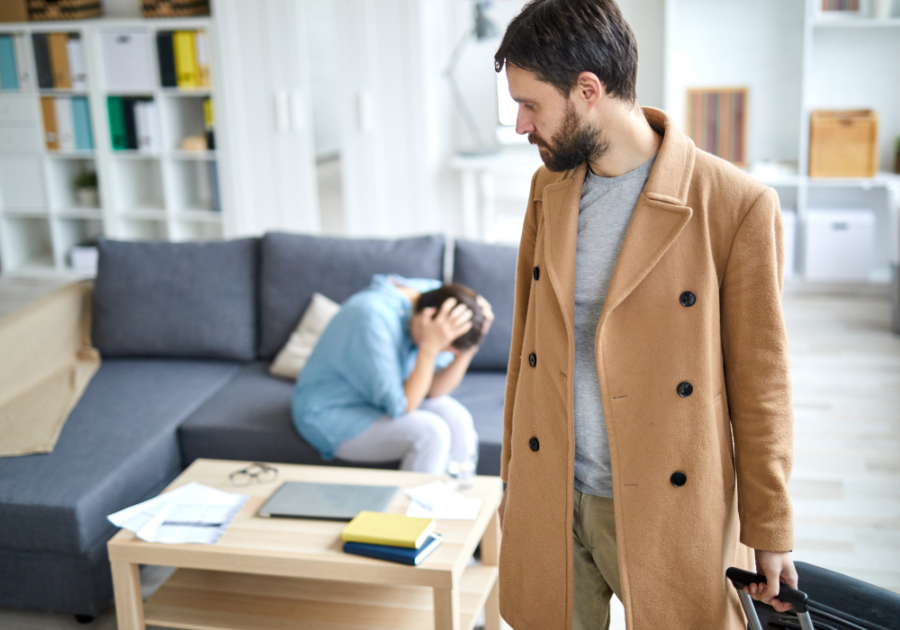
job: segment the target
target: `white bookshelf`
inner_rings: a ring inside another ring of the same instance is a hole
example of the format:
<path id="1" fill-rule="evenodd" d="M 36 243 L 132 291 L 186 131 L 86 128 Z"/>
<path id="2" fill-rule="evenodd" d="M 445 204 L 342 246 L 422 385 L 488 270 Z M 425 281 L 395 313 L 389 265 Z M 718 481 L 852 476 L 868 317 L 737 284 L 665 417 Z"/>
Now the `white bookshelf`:
<path id="1" fill-rule="evenodd" d="M 79 21 L 0 24 L 0 34 L 20 34 L 25 37 L 34 89 L 0 92 L 0 254 L 3 275 L 77 275 L 69 265 L 69 250 L 80 242 L 103 235 L 120 239 L 201 240 L 223 238 L 227 204 L 219 211 L 212 210 L 207 163 L 219 159 L 216 149 L 198 152 L 180 150 L 182 138 L 204 133 L 203 100 L 210 97 L 216 107 L 216 79 L 209 88 L 187 90 L 161 87 L 155 39 L 158 31 L 206 30 L 211 52 L 216 32 L 211 17 L 169 19 L 99 19 Z M 82 42 L 88 79 L 86 91 L 38 89 L 31 34 L 36 33 L 79 33 Z M 106 85 L 100 35 L 106 32 L 146 32 L 155 86 L 146 90 L 115 90 Z M 108 96 L 140 96 L 155 100 L 162 150 L 154 154 L 112 149 L 107 103 Z M 40 102 L 42 96 L 79 96 L 87 97 L 90 111 L 94 150 L 74 152 L 51 151 L 46 148 Z M 80 207 L 71 184 L 73 176 L 84 170 L 96 170 L 98 177 L 99 207 Z M 215 140 L 221 140 L 217 123 Z"/>
<path id="2" fill-rule="evenodd" d="M 796 272 L 803 277 L 803 236 L 808 208 L 855 208 L 872 210 L 877 221 L 871 281 L 887 282 L 891 267 L 900 264 L 900 176 L 892 173 L 895 143 L 900 135 L 900 86 L 894 78 L 900 53 L 900 2 L 896 2 L 891 19 L 870 18 L 866 1 L 859 14 L 824 14 L 819 10 L 820 0 L 743 0 L 731 3 L 714 0 L 665 0 L 666 36 L 664 86 L 665 108 L 679 125 L 684 125 L 687 88 L 745 86 L 750 87 L 747 147 L 749 164 L 766 160 L 791 166 L 784 175 L 760 179 L 778 191 L 783 208 L 797 211 Z M 874 109 L 879 117 L 879 173 L 875 178 L 815 179 L 808 177 L 810 112 L 821 109 Z"/>

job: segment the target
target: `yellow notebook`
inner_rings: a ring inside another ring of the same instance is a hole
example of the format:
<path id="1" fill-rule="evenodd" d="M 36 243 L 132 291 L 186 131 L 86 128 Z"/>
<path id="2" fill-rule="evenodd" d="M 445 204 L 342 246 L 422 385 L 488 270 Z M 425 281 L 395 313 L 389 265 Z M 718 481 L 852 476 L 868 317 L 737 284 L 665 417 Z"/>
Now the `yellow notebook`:
<path id="1" fill-rule="evenodd" d="M 199 87 L 199 76 L 195 51 L 194 31 L 177 31 L 173 37 L 173 44 L 175 57 L 177 86 L 182 89 L 187 88 L 195 88 Z"/>
<path id="2" fill-rule="evenodd" d="M 410 517 L 404 515 L 362 511 L 344 528 L 341 535 L 342 541 L 395 546 L 416 549 L 421 547 L 429 536 L 435 529 L 436 523 L 433 519 Z"/>

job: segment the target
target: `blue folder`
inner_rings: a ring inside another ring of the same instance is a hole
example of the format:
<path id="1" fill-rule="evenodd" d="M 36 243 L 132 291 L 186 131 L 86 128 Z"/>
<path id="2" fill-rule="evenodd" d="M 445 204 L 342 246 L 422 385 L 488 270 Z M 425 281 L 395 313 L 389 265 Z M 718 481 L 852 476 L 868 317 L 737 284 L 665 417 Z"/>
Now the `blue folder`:
<path id="1" fill-rule="evenodd" d="M 403 548 L 394 546 L 348 542 L 344 542 L 343 552 L 367 557 L 391 561 L 415 566 L 419 564 L 441 544 L 442 538 L 440 534 L 432 534 L 419 549 Z"/>
<path id="2" fill-rule="evenodd" d="M 19 86 L 14 41 L 12 36 L 5 35 L 0 37 L 0 89 L 7 90 L 18 90 Z"/>
<path id="3" fill-rule="evenodd" d="M 75 135 L 75 146 L 76 150 L 90 150 L 94 149 L 90 116 L 87 98 L 83 97 L 72 97 L 71 102 Z"/>

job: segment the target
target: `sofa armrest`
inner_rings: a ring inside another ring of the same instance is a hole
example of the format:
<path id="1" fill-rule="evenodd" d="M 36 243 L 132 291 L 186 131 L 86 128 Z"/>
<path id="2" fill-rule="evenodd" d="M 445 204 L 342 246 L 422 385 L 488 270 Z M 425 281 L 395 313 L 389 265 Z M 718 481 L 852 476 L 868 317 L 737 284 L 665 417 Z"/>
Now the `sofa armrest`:
<path id="1" fill-rule="evenodd" d="M 84 281 L 68 285 L 5 317 L 0 320 L 0 430 L 4 435 L 0 456 L 17 455 L 51 450 L 66 419 L 99 366 L 99 353 L 91 346 L 90 335 L 92 283 Z"/>

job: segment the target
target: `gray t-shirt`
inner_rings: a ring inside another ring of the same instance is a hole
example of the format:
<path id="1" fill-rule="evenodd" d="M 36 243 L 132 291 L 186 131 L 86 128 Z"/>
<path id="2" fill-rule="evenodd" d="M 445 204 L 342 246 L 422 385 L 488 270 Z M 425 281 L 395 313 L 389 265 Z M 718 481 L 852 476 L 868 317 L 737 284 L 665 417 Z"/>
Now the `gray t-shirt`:
<path id="1" fill-rule="evenodd" d="M 584 493 L 611 498 L 613 494 L 609 448 L 598 377 L 595 350 L 596 332 L 612 274 L 635 207 L 655 162 L 654 157 L 636 169 L 620 176 L 608 178 L 594 175 L 588 167 L 581 195 L 578 224 L 575 287 L 575 363 L 574 384 L 575 488 Z"/>

